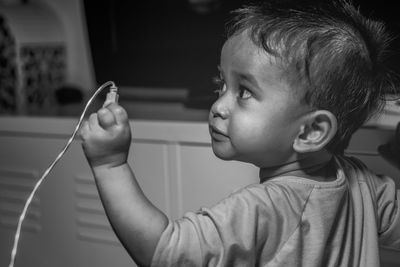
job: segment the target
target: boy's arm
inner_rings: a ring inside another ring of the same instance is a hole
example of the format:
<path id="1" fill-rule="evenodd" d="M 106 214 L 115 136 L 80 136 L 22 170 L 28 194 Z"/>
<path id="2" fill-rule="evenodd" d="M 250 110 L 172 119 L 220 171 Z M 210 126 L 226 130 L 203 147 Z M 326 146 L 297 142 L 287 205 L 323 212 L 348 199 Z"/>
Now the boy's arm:
<path id="1" fill-rule="evenodd" d="M 142 191 L 127 161 L 131 137 L 128 117 L 124 109 L 116 104 L 112 104 L 104 108 L 100 109 L 97 113 L 92 114 L 87 122 L 84 123 L 81 129 L 82 145 L 86 156 L 93 172 L 102 202 L 112 226 L 123 245 L 134 260 L 140 265 L 150 265 L 155 248 L 161 235 L 168 223 L 168 218 L 148 200 Z"/>

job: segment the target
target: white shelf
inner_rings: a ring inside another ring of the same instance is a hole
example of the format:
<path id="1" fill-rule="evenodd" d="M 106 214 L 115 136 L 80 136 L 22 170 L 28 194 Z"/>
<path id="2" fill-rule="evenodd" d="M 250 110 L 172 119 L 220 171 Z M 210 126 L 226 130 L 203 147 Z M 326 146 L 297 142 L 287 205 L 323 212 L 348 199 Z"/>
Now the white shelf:
<path id="1" fill-rule="evenodd" d="M 388 101 L 382 113 L 379 115 L 373 118 L 368 122 L 367 121 L 366 126 L 379 128 L 386 129 L 395 129 L 397 125 L 400 121 L 400 100 L 395 100 L 397 101 Z"/>

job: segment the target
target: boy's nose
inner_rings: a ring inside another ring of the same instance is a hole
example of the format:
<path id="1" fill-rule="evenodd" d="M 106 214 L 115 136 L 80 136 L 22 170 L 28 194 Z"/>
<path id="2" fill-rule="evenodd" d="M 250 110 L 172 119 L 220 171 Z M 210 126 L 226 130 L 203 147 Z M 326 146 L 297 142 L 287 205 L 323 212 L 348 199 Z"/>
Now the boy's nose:
<path id="1" fill-rule="evenodd" d="M 223 119 L 226 119 L 229 115 L 229 109 L 225 98 L 224 100 L 224 96 L 221 97 L 215 101 L 211 108 L 211 112 L 213 117 L 219 117 Z"/>

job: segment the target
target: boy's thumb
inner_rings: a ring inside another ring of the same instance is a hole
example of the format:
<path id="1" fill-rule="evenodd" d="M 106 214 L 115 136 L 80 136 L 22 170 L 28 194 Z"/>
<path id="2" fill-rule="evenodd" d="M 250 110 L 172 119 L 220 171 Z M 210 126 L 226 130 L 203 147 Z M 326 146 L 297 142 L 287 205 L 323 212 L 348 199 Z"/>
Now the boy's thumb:
<path id="1" fill-rule="evenodd" d="M 128 122 L 128 115 L 125 109 L 119 105 L 114 103 L 112 104 L 111 104 L 107 107 L 111 112 L 113 114 L 117 124 L 124 124 Z"/>
<path id="2" fill-rule="evenodd" d="M 105 129 L 112 127 L 116 122 L 115 118 L 112 112 L 107 108 L 103 108 L 98 111 L 98 121 L 100 126 Z"/>

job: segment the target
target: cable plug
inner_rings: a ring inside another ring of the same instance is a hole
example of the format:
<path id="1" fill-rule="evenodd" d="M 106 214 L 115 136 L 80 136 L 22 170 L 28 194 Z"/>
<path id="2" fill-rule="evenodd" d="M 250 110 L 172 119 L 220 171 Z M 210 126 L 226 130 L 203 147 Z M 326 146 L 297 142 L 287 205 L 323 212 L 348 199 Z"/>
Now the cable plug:
<path id="1" fill-rule="evenodd" d="M 118 103 L 118 99 L 119 97 L 118 93 L 118 89 L 114 83 L 113 83 L 110 88 L 109 91 L 106 96 L 106 99 L 103 105 L 103 108 L 113 103 Z"/>

